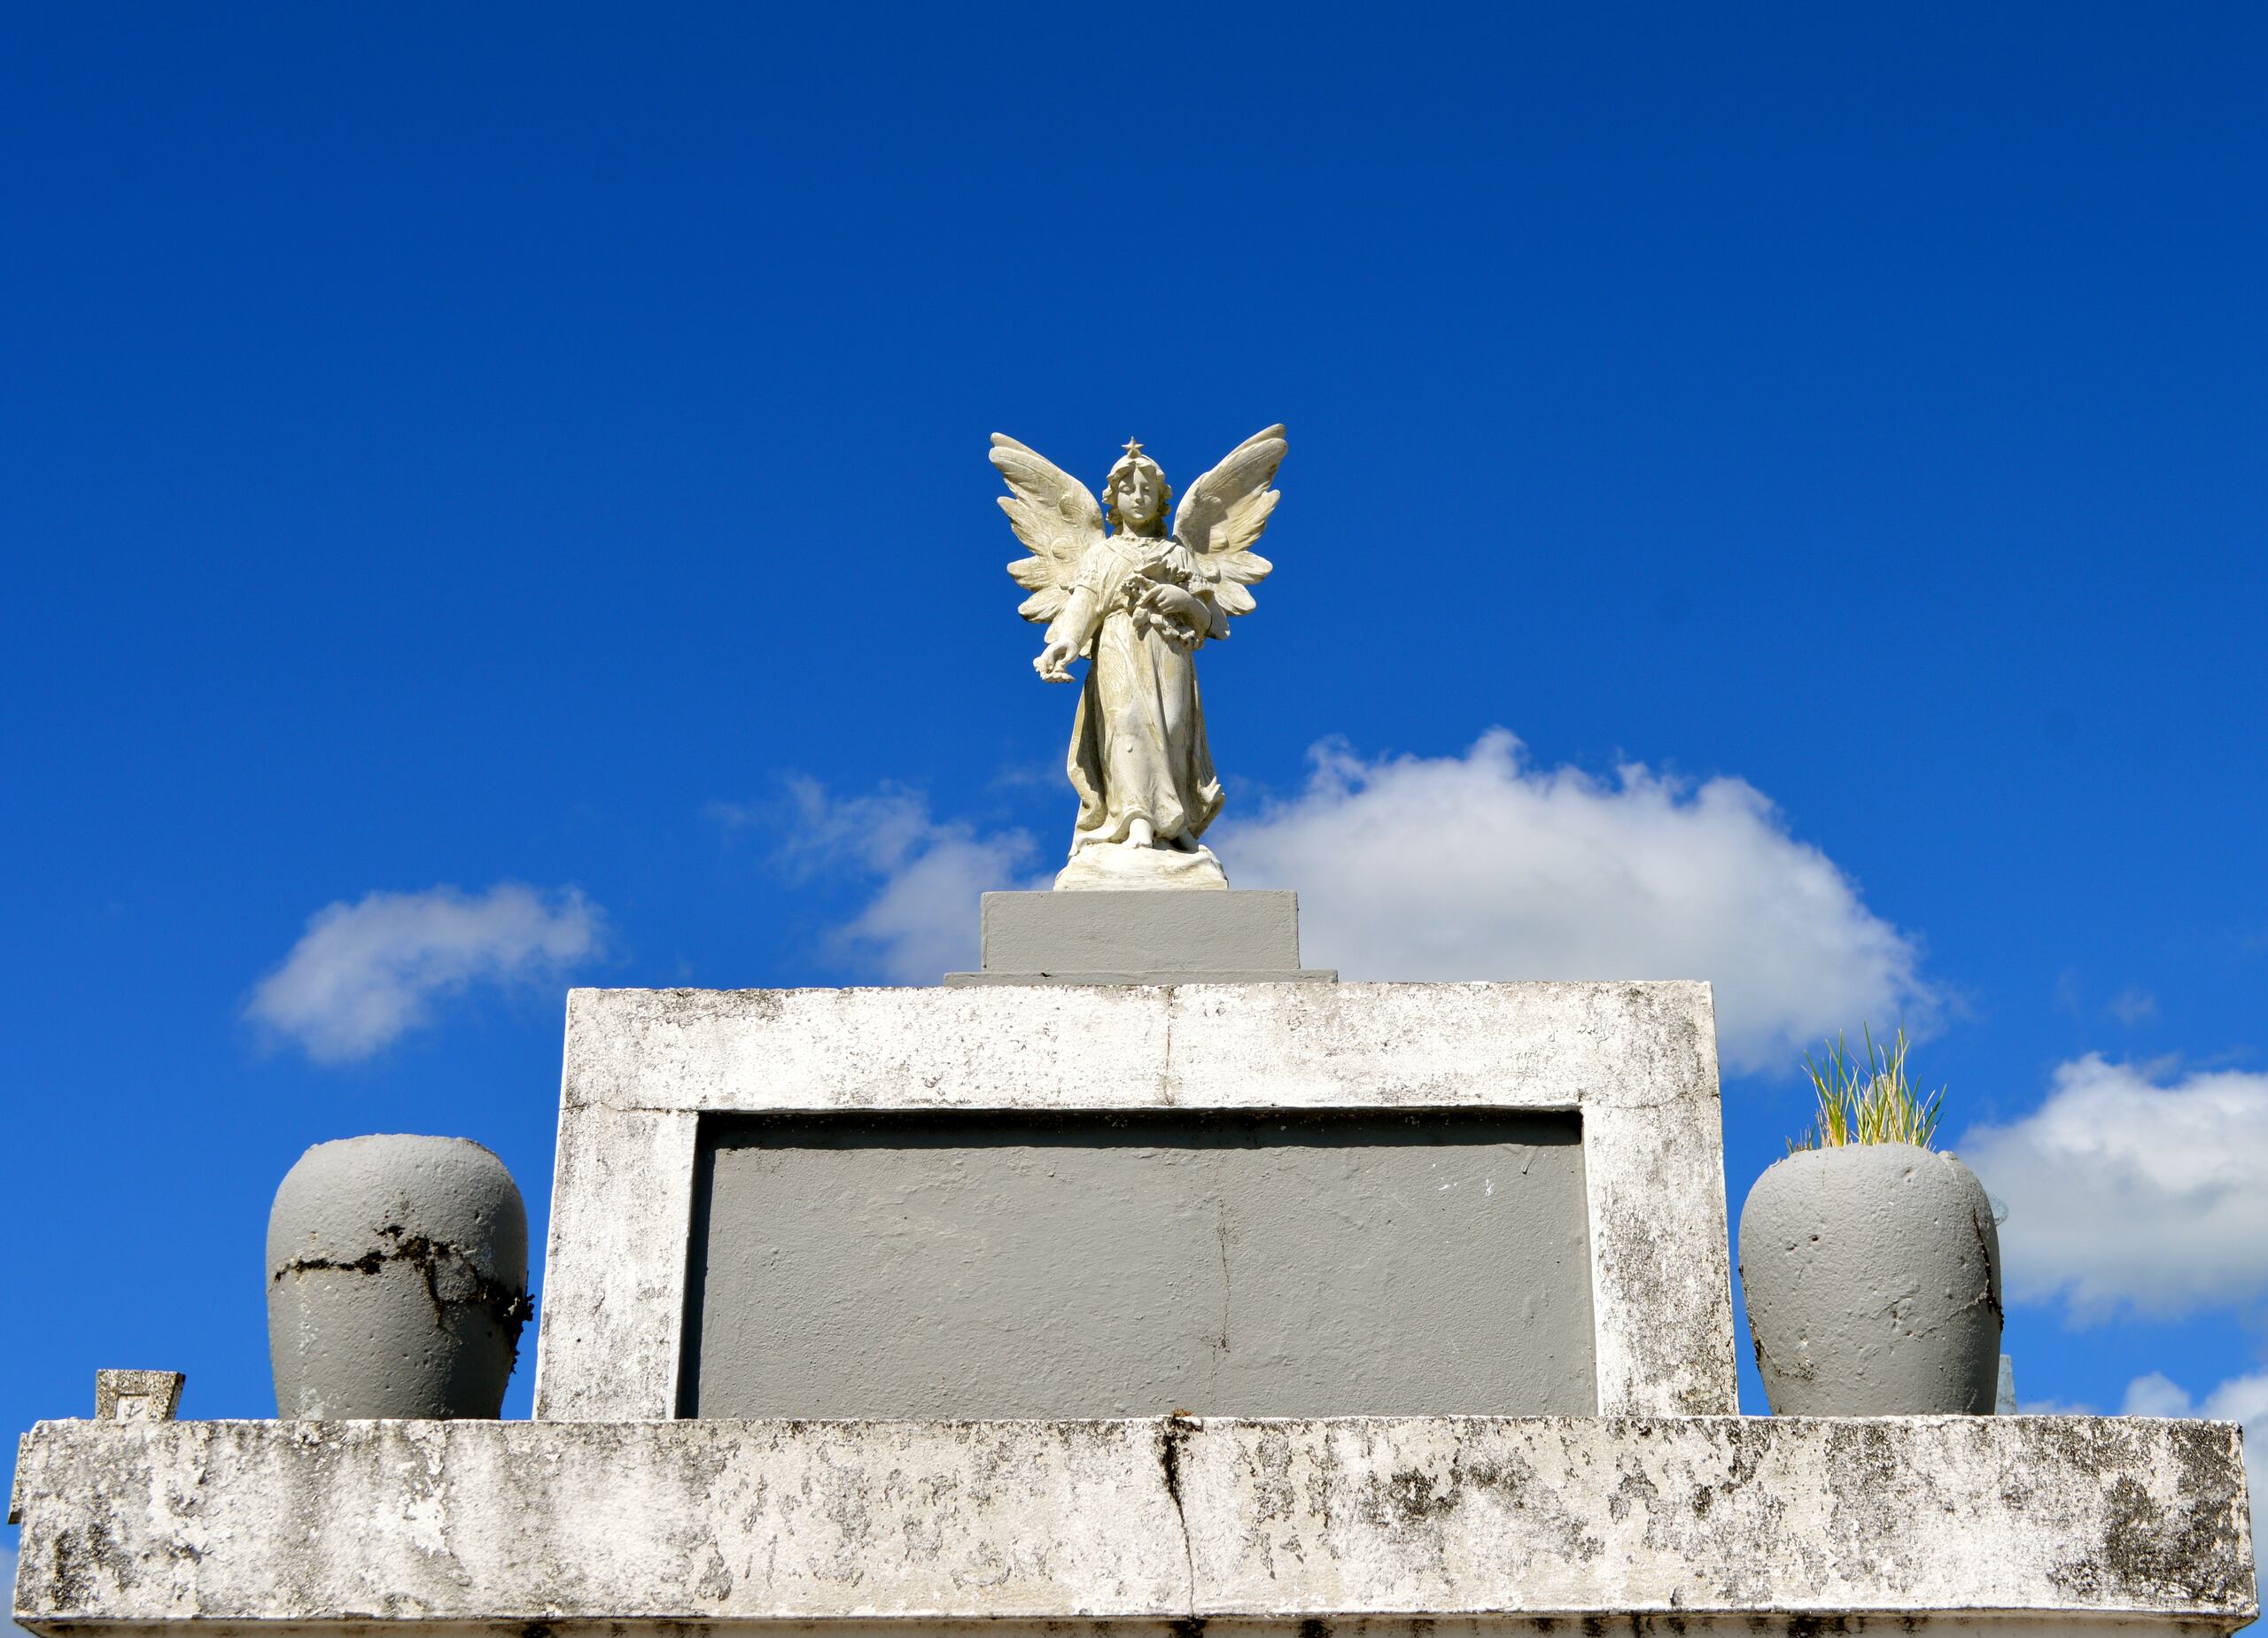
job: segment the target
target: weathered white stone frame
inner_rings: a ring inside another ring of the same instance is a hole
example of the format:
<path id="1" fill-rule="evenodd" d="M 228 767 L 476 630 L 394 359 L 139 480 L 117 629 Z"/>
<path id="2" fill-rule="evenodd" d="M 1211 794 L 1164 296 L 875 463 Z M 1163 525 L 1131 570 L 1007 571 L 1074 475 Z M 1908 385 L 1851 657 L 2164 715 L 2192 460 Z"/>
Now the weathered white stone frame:
<path id="1" fill-rule="evenodd" d="M 698 1124 L 703 1114 L 874 1110 L 1044 1111 L 1487 1108 L 1580 1114 L 1587 1191 L 1598 1411 L 1602 1416 L 1734 1414 L 1737 1411 L 1713 1013 L 1705 983 L 1289 984 L 704 991 L 576 990 L 569 998 L 558 1149 L 540 1327 L 534 1414 L 541 1420 L 621 1422 L 672 1419 L 677 1402 Z"/>

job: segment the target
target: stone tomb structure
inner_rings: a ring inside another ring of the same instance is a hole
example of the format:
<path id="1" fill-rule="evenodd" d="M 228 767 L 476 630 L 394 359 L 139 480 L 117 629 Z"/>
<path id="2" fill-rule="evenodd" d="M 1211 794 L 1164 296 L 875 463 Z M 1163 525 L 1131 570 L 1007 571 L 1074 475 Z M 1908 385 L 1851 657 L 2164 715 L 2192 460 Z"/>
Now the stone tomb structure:
<path id="1" fill-rule="evenodd" d="M 540 1420 L 647 1420 L 699 1413 L 998 1418 L 1162 1415 L 1727 1413 L 1736 1395 L 1712 1025 L 1703 985 L 1049 985 L 769 992 L 578 991 L 571 998 L 564 1098 L 536 1392 Z"/>
<path id="2" fill-rule="evenodd" d="M 573 992 L 532 1422 L 43 1422 L 21 1441 L 11 1506 L 23 1525 L 16 1618 L 41 1634 L 709 1633 L 1410 1635 L 1959 1630 L 2225 1634 L 2256 1613 L 2238 1431 L 2210 1423 L 2059 1417 L 1784 1420 L 1738 1417 L 1711 993 L 1700 983 L 1348 984 L 1301 966 L 1277 907 L 1214 891 L 1199 914 L 1247 919 L 1231 982 L 1146 971 L 1082 918 L 1167 913 L 1154 895 L 1084 894 L 1084 906 L 988 912 L 983 972 L 941 988 Z"/>

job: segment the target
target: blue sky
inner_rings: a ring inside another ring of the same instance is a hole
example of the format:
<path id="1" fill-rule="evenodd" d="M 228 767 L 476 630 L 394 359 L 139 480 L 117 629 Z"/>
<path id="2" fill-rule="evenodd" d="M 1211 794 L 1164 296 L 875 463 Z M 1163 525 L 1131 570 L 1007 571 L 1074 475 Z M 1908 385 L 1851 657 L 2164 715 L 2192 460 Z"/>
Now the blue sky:
<path id="1" fill-rule="evenodd" d="M 496 1147 L 545 1215 L 564 984 L 819 984 L 934 973 L 973 935 L 975 891 L 1042 870 L 1068 837 L 1067 695 L 1034 680 L 984 439 L 1006 430 L 1097 483 L 1120 442 L 1139 436 L 1178 484 L 1269 422 L 1292 429 L 1259 610 L 1202 660 L 1231 877 L 1303 889 L 1312 958 L 1383 976 L 1699 976 L 1720 983 L 1733 1204 L 1803 1120 L 1799 1044 L 1902 1013 L 1930 1033 L 1915 1056 L 2010 1209 L 2011 1347 L 2026 1401 L 2268 1412 L 2259 1318 L 2268 1266 L 2268 893 L 2260 640 L 2268 512 L 2268 21 L 2240 7 L 1347 12 L 496 8 L 18 8 L 0 22 L 0 533 L 11 563 L 4 625 L 8 1196 L 19 1230 L 0 1373 L 6 1422 L 86 1412 L 97 1365 L 185 1368 L 187 1415 L 268 1415 L 259 1261 L 268 1194 L 306 1145 L 371 1129 L 462 1133 Z M 1443 828 L 1458 839 L 1428 875 L 1398 843 Z"/>

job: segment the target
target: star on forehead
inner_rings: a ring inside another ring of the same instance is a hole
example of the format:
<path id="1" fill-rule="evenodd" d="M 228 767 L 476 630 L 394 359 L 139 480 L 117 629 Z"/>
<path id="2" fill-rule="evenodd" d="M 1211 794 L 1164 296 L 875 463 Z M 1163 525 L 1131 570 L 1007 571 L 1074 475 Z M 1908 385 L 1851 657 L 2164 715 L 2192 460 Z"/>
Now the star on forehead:
<path id="1" fill-rule="evenodd" d="M 1123 446 L 1127 459 L 1130 460 L 1143 454 L 1142 446 L 1138 441 L 1130 439 Z"/>

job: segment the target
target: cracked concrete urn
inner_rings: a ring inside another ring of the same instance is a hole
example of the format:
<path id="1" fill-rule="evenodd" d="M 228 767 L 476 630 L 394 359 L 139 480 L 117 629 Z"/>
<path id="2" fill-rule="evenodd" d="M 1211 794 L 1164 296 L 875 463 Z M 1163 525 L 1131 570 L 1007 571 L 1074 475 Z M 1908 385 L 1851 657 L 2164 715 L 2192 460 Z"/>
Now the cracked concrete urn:
<path id="1" fill-rule="evenodd" d="M 1902 1144 L 1860 1144 L 1798 1152 L 1767 1169 L 1749 1194 L 1739 1225 L 1739 1267 L 1757 1362 L 1775 1415 L 1834 1417 L 1991 1413 L 1994 1407 L 2002 1320 L 1997 1232 L 1989 1198 L 1973 1173 L 1954 1156 Z"/>
<path id="2" fill-rule="evenodd" d="M 283 1180 L 271 1209 L 267 1242 L 268 1331 L 278 1414 L 283 1419 L 497 1417 L 527 1316 L 527 1224 L 523 1199 L 505 1167 L 489 1149 L 464 1138 L 376 1134 L 321 1144 L 308 1149 Z"/>

